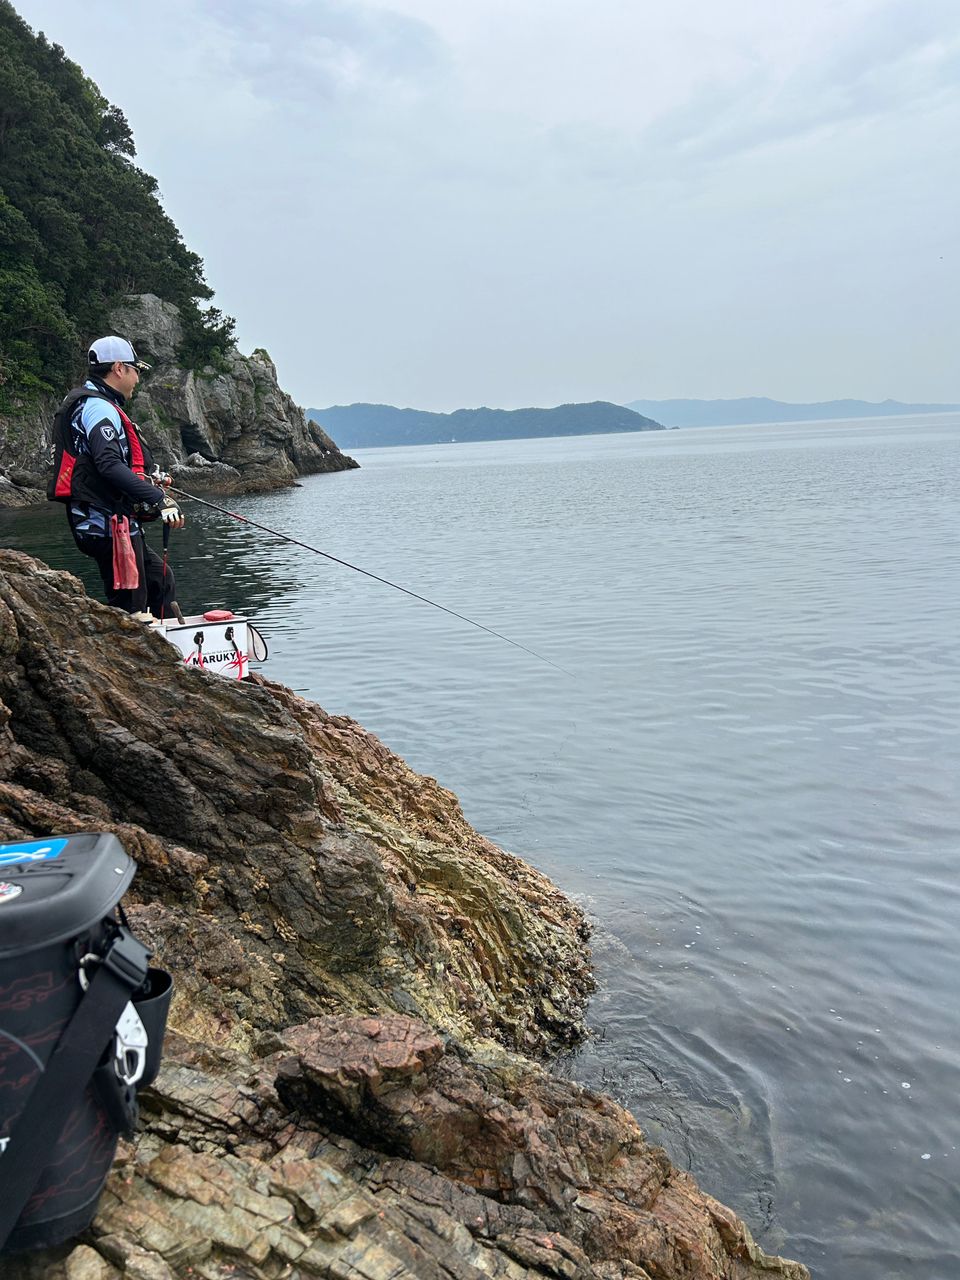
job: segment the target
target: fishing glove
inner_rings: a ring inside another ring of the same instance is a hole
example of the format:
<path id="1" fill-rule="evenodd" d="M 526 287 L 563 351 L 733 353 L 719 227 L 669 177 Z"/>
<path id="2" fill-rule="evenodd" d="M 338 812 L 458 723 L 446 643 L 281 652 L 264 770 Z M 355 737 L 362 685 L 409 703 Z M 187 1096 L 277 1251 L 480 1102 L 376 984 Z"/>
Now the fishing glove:
<path id="1" fill-rule="evenodd" d="M 169 495 L 165 495 L 160 510 L 160 518 L 165 525 L 169 525 L 176 528 L 182 528 L 185 522 L 185 519 L 178 505 Z"/>

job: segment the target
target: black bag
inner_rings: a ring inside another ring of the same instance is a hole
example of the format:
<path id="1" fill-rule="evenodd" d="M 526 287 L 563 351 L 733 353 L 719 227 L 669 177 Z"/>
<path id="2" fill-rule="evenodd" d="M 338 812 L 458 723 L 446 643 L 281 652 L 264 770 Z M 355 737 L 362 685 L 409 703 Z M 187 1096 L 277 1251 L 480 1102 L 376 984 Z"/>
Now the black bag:
<path id="1" fill-rule="evenodd" d="M 136 1092 L 156 1077 L 172 987 L 169 975 L 148 967 L 150 952 L 130 933 L 119 901 L 135 875 L 135 865 L 112 834 L 81 834 L 0 845 L 0 1253 L 54 1246 L 88 1227 L 113 1160 L 119 1134 L 132 1132 L 137 1117 Z"/>

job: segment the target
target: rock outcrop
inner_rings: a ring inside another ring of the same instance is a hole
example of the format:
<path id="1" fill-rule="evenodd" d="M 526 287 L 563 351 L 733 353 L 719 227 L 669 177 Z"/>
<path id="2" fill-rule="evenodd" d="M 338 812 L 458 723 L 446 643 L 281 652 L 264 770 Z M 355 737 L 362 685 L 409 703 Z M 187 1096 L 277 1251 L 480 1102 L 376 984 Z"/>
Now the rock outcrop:
<path id="1" fill-rule="evenodd" d="M 698 1190 L 611 1100 L 552 1076 L 537 1060 L 584 1035 L 582 1013 L 591 988 L 584 915 L 545 877 L 474 832 L 450 792 L 414 772 L 363 728 L 258 677 L 242 684 L 183 667 L 171 645 L 148 628 L 86 597 L 78 581 L 19 553 L 0 550 L 0 838 L 112 829 L 139 864 L 129 914 L 178 981 L 166 1061 L 155 1087 L 145 1095 L 142 1133 L 120 1156 L 90 1233 L 61 1250 L 3 1260 L 3 1280 L 320 1280 L 464 1280 L 554 1277 L 570 1280 L 746 1280 L 766 1274 L 804 1280 L 805 1268 L 762 1253 L 734 1214 Z"/>
<path id="2" fill-rule="evenodd" d="M 183 487 L 229 493 L 269 490 L 293 483 L 298 475 L 341 470 L 356 466 L 316 424 L 308 422 L 302 409 L 279 387 L 275 366 L 266 351 L 259 349 L 246 358 L 235 349 L 228 352 L 220 369 L 210 368 L 197 372 L 181 368 L 176 359 L 182 336 L 178 308 L 149 294 L 129 297 L 111 316 L 111 327 L 130 338 L 142 356 L 155 365 L 133 400 L 133 412 L 166 469 L 175 471 Z"/>
<path id="3" fill-rule="evenodd" d="M 175 474 L 178 484 L 189 490 L 227 494 L 266 491 L 294 483 L 300 475 L 351 469 L 359 464 L 341 452 L 331 438 L 279 387 L 275 366 L 266 351 L 258 350 L 246 357 L 233 347 L 218 366 L 195 371 L 180 366 L 177 356 L 183 337 L 178 308 L 150 294 L 129 296 L 109 317 L 109 328 L 130 338 L 140 355 L 154 365 L 128 406 L 163 468 Z M 0 507 L 39 500 L 49 462 L 50 423 L 57 404 L 52 400 L 0 419 Z"/>

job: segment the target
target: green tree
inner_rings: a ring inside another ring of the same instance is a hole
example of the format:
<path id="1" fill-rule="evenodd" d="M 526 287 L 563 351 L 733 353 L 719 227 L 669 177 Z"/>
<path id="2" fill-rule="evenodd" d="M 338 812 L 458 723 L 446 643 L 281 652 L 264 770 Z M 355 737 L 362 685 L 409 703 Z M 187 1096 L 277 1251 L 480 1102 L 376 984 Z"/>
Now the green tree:
<path id="1" fill-rule="evenodd" d="M 0 379 L 8 395 L 60 389 L 76 362 L 79 343 L 102 329 L 110 306 L 123 294 L 152 292 L 181 308 L 185 336 L 181 358 L 195 367 L 220 360 L 232 343 L 234 322 L 208 303 L 213 294 L 204 278 L 202 260 L 185 246 L 179 232 L 158 201 L 156 180 L 136 166 L 134 141 L 127 120 L 59 46 L 32 32 L 7 0 L 0 0 Z"/>

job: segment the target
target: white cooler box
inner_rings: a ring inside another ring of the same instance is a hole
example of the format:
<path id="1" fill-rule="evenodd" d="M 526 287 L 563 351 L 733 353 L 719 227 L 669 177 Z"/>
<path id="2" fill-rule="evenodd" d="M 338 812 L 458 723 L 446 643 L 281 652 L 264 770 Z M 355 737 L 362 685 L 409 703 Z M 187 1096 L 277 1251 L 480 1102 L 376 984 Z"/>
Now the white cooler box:
<path id="1" fill-rule="evenodd" d="M 263 661 L 267 656 L 267 649 L 262 637 L 246 617 L 231 614 L 224 610 L 211 610 L 206 614 L 187 616 L 181 622 L 174 618 L 158 620 L 153 624 L 183 655 L 184 665 L 193 666 L 234 679 L 242 679 L 249 674 L 250 660 Z"/>

